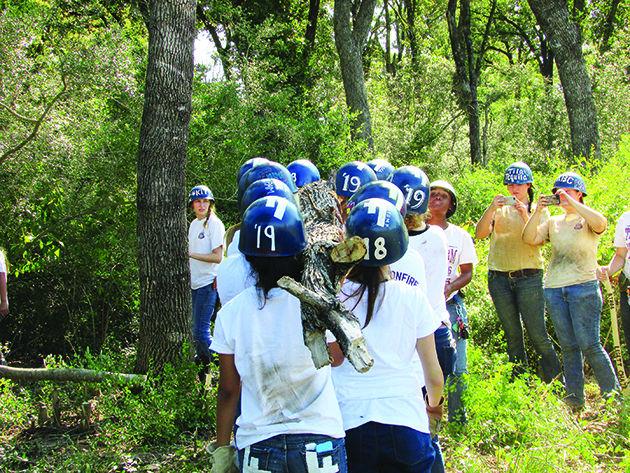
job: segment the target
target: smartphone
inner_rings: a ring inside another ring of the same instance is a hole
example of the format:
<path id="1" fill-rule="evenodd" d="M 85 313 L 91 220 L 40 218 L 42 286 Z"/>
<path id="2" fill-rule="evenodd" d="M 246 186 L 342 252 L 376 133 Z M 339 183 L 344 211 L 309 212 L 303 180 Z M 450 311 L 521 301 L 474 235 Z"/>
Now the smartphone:
<path id="1" fill-rule="evenodd" d="M 513 196 L 507 196 L 505 197 L 504 198 L 504 205 L 515 205 L 516 203 L 516 198 Z"/>
<path id="2" fill-rule="evenodd" d="M 545 195 L 541 196 L 541 200 L 548 206 L 553 205 L 559 205 L 560 203 L 560 197 L 557 195 L 552 195 L 554 194 L 550 195 Z"/>

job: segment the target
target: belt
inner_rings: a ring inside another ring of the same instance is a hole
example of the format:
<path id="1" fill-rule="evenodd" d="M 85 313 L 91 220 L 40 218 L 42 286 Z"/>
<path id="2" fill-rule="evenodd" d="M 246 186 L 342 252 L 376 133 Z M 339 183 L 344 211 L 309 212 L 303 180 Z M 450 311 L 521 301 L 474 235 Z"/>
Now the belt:
<path id="1" fill-rule="evenodd" d="M 531 276 L 538 275 L 542 273 L 542 269 L 520 269 L 522 270 L 506 271 L 501 271 L 491 270 L 491 272 L 500 275 L 505 276 L 509 278 L 519 278 Z"/>

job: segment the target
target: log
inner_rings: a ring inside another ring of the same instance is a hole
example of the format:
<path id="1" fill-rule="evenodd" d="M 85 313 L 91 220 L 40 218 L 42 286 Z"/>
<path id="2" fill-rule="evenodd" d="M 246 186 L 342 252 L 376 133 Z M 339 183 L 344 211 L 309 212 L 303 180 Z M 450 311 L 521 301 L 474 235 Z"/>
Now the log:
<path id="1" fill-rule="evenodd" d="M 359 238 L 346 239 L 339 206 L 332 183 L 323 179 L 302 187 L 299 192 L 299 203 L 308 238 L 308 245 L 304 253 L 304 270 L 300 284 L 287 278 L 279 285 L 297 297 L 302 301 L 302 320 L 305 345 L 309 348 L 316 369 L 331 363 L 325 338 L 325 332 L 328 328 L 337 338 L 344 354 L 358 372 L 368 371 L 373 363 L 366 346 L 358 320 L 353 314 L 339 303 L 336 297 L 341 287 L 341 283 L 351 268 L 364 257 L 366 251 L 363 241 Z"/>
<path id="2" fill-rule="evenodd" d="M 7 366 L 0 366 L 0 378 L 5 378 L 17 381 L 41 381 L 45 380 L 63 382 L 96 382 L 111 381 L 119 383 L 126 383 L 134 385 L 138 385 L 144 383 L 147 379 L 146 375 L 142 375 L 118 373 L 85 369 L 65 368 L 57 368 L 53 369 L 43 368 L 19 368 Z"/>

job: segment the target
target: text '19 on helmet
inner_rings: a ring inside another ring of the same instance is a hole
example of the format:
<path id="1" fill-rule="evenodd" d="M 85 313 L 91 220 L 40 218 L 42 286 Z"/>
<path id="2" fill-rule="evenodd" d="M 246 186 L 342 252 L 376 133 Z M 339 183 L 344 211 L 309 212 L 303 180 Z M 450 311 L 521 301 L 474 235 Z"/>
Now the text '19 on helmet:
<path id="1" fill-rule="evenodd" d="M 362 186 L 377 179 L 376 175 L 372 169 L 365 163 L 357 161 L 352 161 L 340 167 L 336 174 L 335 181 L 335 187 L 337 196 L 349 198 Z"/>
<path id="2" fill-rule="evenodd" d="M 255 201 L 245 210 L 240 228 L 239 251 L 248 256 L 273 257 L 293 256 L 302 252 L 307 247 L 307 239 L 305 227 L 300 213 L 297 207 L 287 199 L 277 196 L 266 196 Z"/>

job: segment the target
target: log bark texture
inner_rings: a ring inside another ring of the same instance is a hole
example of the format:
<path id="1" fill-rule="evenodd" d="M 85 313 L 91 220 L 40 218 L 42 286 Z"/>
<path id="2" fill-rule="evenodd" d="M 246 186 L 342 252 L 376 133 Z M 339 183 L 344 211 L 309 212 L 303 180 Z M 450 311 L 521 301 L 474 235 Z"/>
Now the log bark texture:
<path id="1" fill-rule="evenodd" d="M 144 383 L 148 378 L 144 375 L 117 373 L 85 369 L 67 368 L 50 369 L 46 368 L 19 368 L 7 366 L 0 366 L 0 378 L 5 378 L 17 381 L 44 381 L 42 380 L 65 382 L 100 382 L 108 380 L 120 383 L 130 383 L 136 385 Z"/>
<path id="2" fill-rule="evenodd" d="M 366 251 L 362 240 L 357 237 L 345 241 L 342 220 L 338 203 L 331 182 L 321 180 L 299 189 L 299 201 L 308 236 L 308 245 L 305 251 L 305 263 L 302 279 L 299 283 L 287 277 L 280 279 L 279 285 L 300 299 L 302 303 L 302 318 L 305 345 L 310 349 L 315 366 L 319 368 L 330 363 L 325 337 L 325 330 L 329 329 L 336 337 L 344 354 L 359 373 L 369 370 L 373 363 L 365 345 L 359 322 L 356 317 L 339 302 L 336 296 L 347 273 L 354 265 L 364 257 Z"/>

